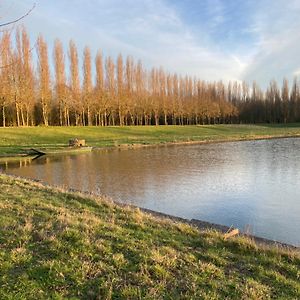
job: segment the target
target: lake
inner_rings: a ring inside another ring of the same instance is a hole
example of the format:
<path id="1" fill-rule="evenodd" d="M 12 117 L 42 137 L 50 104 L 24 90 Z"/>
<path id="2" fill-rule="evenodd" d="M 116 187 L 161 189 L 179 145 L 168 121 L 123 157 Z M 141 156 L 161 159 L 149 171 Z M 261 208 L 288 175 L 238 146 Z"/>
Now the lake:
<path id="1" fill-rule="evenodd" d="M 0 163 L 0 168 L 7 173 L 39 180 L 48 184 L 107 195 L 118 201 L 189 219 L 197 219 L 249 230 L 251 234 L 300 246 L 300 138 L 295 138 L 208 144 L 176 145 L 124 150 L 104 150 L 76 155 L 45 156 L 35 160 L 30 159 L 14 162 Z"/>

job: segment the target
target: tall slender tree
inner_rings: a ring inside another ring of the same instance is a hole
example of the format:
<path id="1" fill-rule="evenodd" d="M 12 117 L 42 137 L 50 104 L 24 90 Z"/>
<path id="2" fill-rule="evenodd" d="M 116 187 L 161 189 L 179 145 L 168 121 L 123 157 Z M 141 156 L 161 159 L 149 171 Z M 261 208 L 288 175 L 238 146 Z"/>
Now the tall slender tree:
<path id="1" fill-rule="evenodd" d="M 49 115 L 51 107 L 51 91 L 50 72 L 48 60 L 48 52 L 47 45 L 43 37 L 40 34 L 37 41 L 38 61 L 39 83 L 39 94 L 40 102 L 42 110 L 42 119 L 45 126 L 49 126 Z"/>
<path id="2" fill-rule="evenodd" d="M 22 111 L 25 110 L 25 124 L 24 121 L 24 116 L 23 119 L 23 125 L 29 126 L 34 124 L 34 117 L 35 95 L 35 82 L 34 69 L 32 59 L 32 55 L 29 37 L 27 31 L 23 26 L 22 33 L 22 60 L 20 60 L 23 80 L 22 79 L 23 89 L 23 96 Z"/>
<path id="3" fill-rule="evenodd" d="M 105 90 L 104 85 L 104 78 L 103 61 L 103 57 L 101 51 L 98 51 L 95 59 L 96 73 L 96 83 L 94 95 L 95 99 L 95 102 L 99 125 L 106 126 L 107 126 L 108 104 L 108 96 Z"/>
<path id="4" fill-rule="evenodd" d="M 281 95 L 282 101 L 282 114 L 283 122 L 286 123 L 289 119 L 289 91 L 288 80 L 284 78 L 283 83 Z"/>
<path id="5" fill-rule="evenodd" d="M 12 95 L 11 76 L 11 67 L 8 67 L 11 63 L 12 53 L 10 35 L 8 32 L 4 32 L 0 41 L 1 57 L 0 56 L 2 66 L 7 66 L 7 67 L 1 69 L 0 78 L 1 79 L 0 86 L 0 104 L 2 108 L 2 126 L 5 127 L 7 126 L 7 108 L 9 107 L 11 100 Z"/>
<path id="6" fill-rule="evenodd" d="M 117 107 L 119 118 L 119 123 L 122 127 L 125 123 L 126 113 L 126 107 L 124 89 L 124 72 L 123 59 L 121 54 L 120 53 L 117 59 Z"/>
<path id="7" fill-rule="evenodd" d="M 81 124 L 82 124 L 82 120 L 81 115 L 83 109 L 81 101 L 81 90 L 80 85 L 78 55 L 77 48 L 73 40 L 71 40 L 69 44 L 69 48 L 70 70 L 70 86 L 71 98 L 70 105 L 74 113 L 75 119 L 75 125 L 77 126 Z"/>
<path id="8" fill-rule="evenodd" d="M 115 126 L 116 124 L 116 114 L 117 112 L 115 100 L 116 100 L 115 81 L 115 65 L 111 57 L 107 57 L 105 62 L 106 78 L 106 89 L 109 99 L 109 108 L 110 112 L 109 117 L 109 125 L 111 125 Z"/>
<path id="9" fill-rule="evenodd" d="M 85 47 L 84 51 L 83 64 L 83 91 L 82 89 L 83 96 L 84 108 L 86 108 L 88 126 L 92 126 L 92 108 L 93 102 L 92 104 L 93 96 L 93 86 L 92 81 L 91 60 L 91 52 L 89 47 Z"/>
<path id="10" fill-rule="evenodd" d="M 58 105 L 59 113 L 59 122 L 60 126 L 70 126 L 70 121 L 68 97 L 68 88 L 66 79 L 65 66 L 65 59 L 63 51 L 63 47 L 61 41 L 58 39 L 56 39 L 54 45 L 54 56 L 55 78 L 55 92 Z"/>

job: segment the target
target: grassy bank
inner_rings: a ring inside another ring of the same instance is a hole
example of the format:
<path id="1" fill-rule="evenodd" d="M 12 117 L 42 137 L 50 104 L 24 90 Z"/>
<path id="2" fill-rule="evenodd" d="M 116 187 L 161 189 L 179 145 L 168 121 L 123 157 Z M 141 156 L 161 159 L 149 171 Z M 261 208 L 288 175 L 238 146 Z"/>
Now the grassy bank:
<path id="1" fill-rule="evenodd" d="M 35 183 L 0 175 L 0 299 L 166 299 L 266 299 L 270 298 L 293 299 L 300 299 L 300 253 L 272 248 L 263 248 L 244 238 L 235 238 L 225 242 L 221 234 L 215 231 L 201 231 L 189 225 L 156 218 L 145 214 L 136 209 L 120 207 L 105 199 L 93 198 L 44 187 Z"/>
<path id="2" fill-rule="evenodd" d="M 298 124 L 280 125 L 221 125 L 199 126 L 152 126 L 118 127 L 49 127 L 13 128 L 0 128 L 0 155 L 11 155 L 24 152 L 25 148 L 54 149 L 59 149 L 67 145 L 69 139 L 76 137 L 86 139 L 88 145 L 98 147 L 110 147 L 120 145 L 137 144 L 154 144 L 169 143 L 191 141 L 221 141 L 283 136 L 291 136 L 300 135 L 300 123 Z"/>

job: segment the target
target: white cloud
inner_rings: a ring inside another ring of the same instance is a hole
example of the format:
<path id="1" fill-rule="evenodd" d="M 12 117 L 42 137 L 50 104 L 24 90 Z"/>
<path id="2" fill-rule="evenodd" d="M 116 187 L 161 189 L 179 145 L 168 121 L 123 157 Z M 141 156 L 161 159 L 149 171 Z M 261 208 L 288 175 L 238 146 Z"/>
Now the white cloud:
<path id="1" fill-rule="evenodd" d="M 300 69 L 298 69 L 294 71 L 293 74 L 295 76 L 299 76 L 300 74 Z"/>
<path id="2" fill-rule="evenodd" d="M 57 36 L 67 43 L 71 37 L 76 41 L 81 50 L 88 43 L 94 51 L 101 47 L 105 54 L 116 56 L 120 52 L 126 55 L 131 55 L 137 59 L 141 59 L 147 67 L 162 66 L 167 70 L 184 74 L 195 75 L 207 80 L 214 80 L 238 78 L 240 72 L 244 67 L 239 59 L 229 54 L 224 54 L 214 45 L 207 42 L 209 33 L 199 27 L 196 35 L 184 22 L 175 8 L 168 5 L 162 0 L 146 0 L 142 1 L 126 0 L 104 0 L 74 1 L 67 13 L 65 10 L 70 1 L 62 0 L 55 5 L 40 1 L 31 17 L 26 20 L 29 31 L 35 36 L 41 31 L 50 42 Z M 222 21 L 222 4 L 220 0 L 215 0 L 211 13 L 213 21 L 212 26 L 217 27 Z M 23 1 L 23 7 L 31 1 Z"/>
<path id="3" fill-rule="evenodd" d="M 243 79 L 250 80 L 257 80 L 265 87 L 271 79 L 275 79 L 280 82 L 285 77 L 291 80 L 293 76 L 297 75 L 295 71 L 300 68 L 300 61 L 299 57 L 300 49 L 300 17 L 300 5 L 299 1 L 290 1 L 288 2 L 280 0 L 271 2 L 267 1 L 264 5 L 261 5 L 256 17 L 256 21 L 253 27 L 257 35 L 256 53 L 242 75 Z"/>
<path id="4" fill-rule="evenodd" d="M 98 48 L 102 49 L 105 55 L 117 56 L 120 52 L 125 55 L 131 55 L 137 59 L 141 59 L 148 68 L 162 66 L 169 71 L 198 76 L 206 80 L 255 80 L 263 86 L 273 78 L 281 81 L 284 76 L 291 77 L 298 74 L 300 67 L 299 61 L 300 45 L 300 2 L 296 0 L 285 1 L 281 0 L 275 1 L 267 0 L 256 3 L 251 15 L 252 22 L 250 26 L 241 28 L 240 32 L 246 36 L 250 33 L 256 37 L 253 41 L 242 41 L 233 46 L 231 51 L 222 47 L 220 41 L 211 37 L 221 29 L 225 29 L 227 20 L 234 21 L 226 1 L 218 0 L 208 1 L 208 18 L 205 25 L 200 27 L 201 22 L 192 28 L 181 15 L 177 6 L 169 3 L 165 0 L 145 0 L 141 1 L 131 0 L 73 0 L 71 6 L 69 0 L 54 0 L 50 2 L 46 1 L 38 1 L 36 10 L 24 21 L 34 39 L 41 31 L 49 42 L 58 37 L 67 44 L 72 37 L 77 43 L 81 52 L 85 45 L 89 45 L 95 54 Z M 18 15 L 32 4 L 33 0 L 26 0 L 15 3 L 16 8 L 11 16 Z M 244 10 L 245 18 L 249 17 L 250 12 Z M 10 0 L 3 1 L 9 5 Z M 233 35 L 232 43 L 236 42 Z"/>
<path id="5" fill-rule="evenodd" d="M 243 67 L 239 61 L 230 55 L 222 53 L 218 48 L 211 44 L 207 43 L 207 37 L 208 33 L 198 27 L 197 35 L 188 27 L 180 17 L 177 11 L 160 0 L 153 1 L 143 1 L 143 4 L 139 4 L 135 5 L 135 13 L 133 17 L 129 18 L 124 18 L 124 10 L 120 8 L 118 18 L 122 20 L 122 29 L 113 27 L 109 31 L 117 40 L 122 41 L 123 45 L 129 45 L 123 48 L 135 47 L 135 53 L 130 53 L 141 58 L 146 62 L 148 66 L 162 66 L 171 71 L 183 74 L 197 75 L 204 79 L 213 80 L 237 78 L 239 73 Z M 217 1 L 215 7 L 219 7 L 216 15 L 219 21 L 221 20 L 221 14 L 220 1 Z M 104 31 L 100 29 L 99 32 L 102 37 L 106 35 Z M 126 0 L 122 5 L 129 4 Z"/>

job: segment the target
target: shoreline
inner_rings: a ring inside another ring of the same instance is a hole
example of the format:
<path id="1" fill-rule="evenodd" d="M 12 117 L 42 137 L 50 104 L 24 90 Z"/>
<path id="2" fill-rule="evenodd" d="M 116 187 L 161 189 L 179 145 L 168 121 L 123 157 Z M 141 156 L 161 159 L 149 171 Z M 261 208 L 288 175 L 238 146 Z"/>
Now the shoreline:
<path id="1" fill-rule="evenodd" d="M 228 143 L 233 142 L 242 142 L 247 141 L 266 140 L 277 139 L 296 138 L 300 138 L 300 132 L 299 134 L 287 135 L 266 135 L 250 137 L 240 138 L 241 137 L 236 138 L 224 139 L 208 140 L 210 139 L 202 140 L 189 140 L 185 141 L 167 142 L 148 144 L 121 144 L 117 146 L 99 147 L 93 147 L 92 151 L 99 150 L 111 150 L 120 149 L 118 150 L 127 149 L 137 149 L 142 148 L 155 147 L 183 145 L 206 144 Z"/>
<path id="2" fill-rule="evenodd" d="M 212 229 L 220 232 L 224 234 L 228 232 L 232 229 L 237 229 L 232 227 L 220 224 L 205 221 L 197 219 L 188 219 L 175 216 L 151 210 L 146 208 L 142 208 L 135 206 L 129 206 L 130 207 L 137 208 L 144 212 L 156 217 L 164 219 L 168 219 L 177 222 L 188 224 L 196 227 L 200 230 Z M 261 246 L 268 246 L 287 249 L 294 250 L 300 250 L 300 245 L 297 246 L 279 241 L 273 240 L 258 236 L 250 234 L 241 231 L 237 236 L 241 236 L 246 237 L 252 240 L 257 244 Z M 121 203 L 113 201 L 118 205 Z"/>
<path id="3" fill-rule="evenodd" d="M 234 228 L 230 226 L 214 223 L 197 219 L 192 219 L 184 218 L 153 210 L 145 208 L 130 204 L 126 204 L 115 200 L 107 195 L 100 195 L 89 192 L 85 192 L 78 190 L 65 188 L 63 187 L 50 185 L 39 180 L 31 179 L 24 177 L 3 173 L 0 173 L 0 174 L 8 177 L 12 179 L 21 180 L 40 187 L 49 189 L 58 193 L 64 192 L 92 199 L 100 199 L 103 197 L 119 207 L 124 208 L 137 209 L 146 214 L 158 219 L 163 220 L 168 220 L 175 223 L 182 223 L 190 225 L 197 228 L 201 231 L 210 230 L 215 230 L 223 234 Z M 259 246 L 279 248 L 289 250 L 293 250 L 300 251 L 300 245 L 298 246 L 279 241 L 273 240 L 258 236 L 246 233 L 240 230 L 239 234 L 236 236 L 246 237 L 253 241 Z"/>
<path id="4" fill-rule="evenodd" d="M 262 140 L 281 139 L 290 138 L 300 138 L 300 133 L 298 134 L 272 135 L 263 135 L 251 136 L 239 137 L 241 136 L 224 139 L 212 139 L 192 140 L 188 138 L 187 140 L 166 142 L 155 143 L 126 143 L 113 146 L 90 146 L 86 147 L 92 149 L 87 151 L 87 150 L 79 148 L 77 149 L 68 149 L 68 147 L 62 148 L 53 148 L 46 151 L 44 147 L 39 148 L 37 147 L 38 150 L 49 152 L 44 155 L 74 154 L 78 154 L 90 152 L 94 151 L 113 150 L 119 150 L 138 149 L 142 148 L 155 147 L 183 145 L 211 144 L 223 143 L 236 142 L 251 141 Z M 20 153 L 8 154 L 0 154 L 0 159 L 13 159 L 31 157 L 36 156 L 33 154 Z"/>

